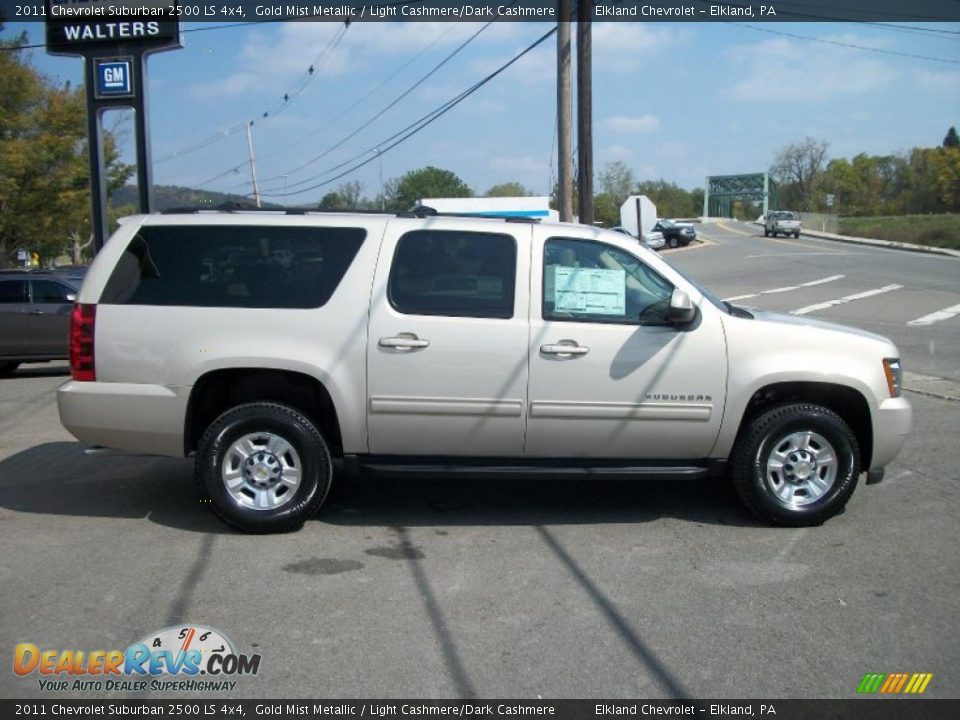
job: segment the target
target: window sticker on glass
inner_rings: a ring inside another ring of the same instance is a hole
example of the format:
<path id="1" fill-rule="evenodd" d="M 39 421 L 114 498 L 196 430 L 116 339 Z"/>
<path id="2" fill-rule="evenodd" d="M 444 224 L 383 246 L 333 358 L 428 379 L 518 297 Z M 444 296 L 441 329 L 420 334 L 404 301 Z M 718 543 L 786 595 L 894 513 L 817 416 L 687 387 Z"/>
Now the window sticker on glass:
<path id="1" fill-rule="evenodd" d="M 555 266 L 554 275 L 556 298 L 555 310 L 576 313 L 625 316 L 625 271 L 621 269 L 594 269 L 560 266 Z"/>

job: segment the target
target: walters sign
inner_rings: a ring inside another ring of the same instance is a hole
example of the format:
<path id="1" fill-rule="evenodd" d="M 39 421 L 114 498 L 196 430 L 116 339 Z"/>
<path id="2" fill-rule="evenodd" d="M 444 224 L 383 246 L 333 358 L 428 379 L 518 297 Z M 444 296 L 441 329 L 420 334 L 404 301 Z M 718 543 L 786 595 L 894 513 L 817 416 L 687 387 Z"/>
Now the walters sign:
<path id="1" fill-rule="evenodd" d="M 169 0 L 46 0 L 46 45 L 50 54 L 82 55 L 98 48 L 107 47 L 120 50 L 131 47 L 140 47 L 157 50 L 180 46 L 179 37 L 178 2 Z"/>

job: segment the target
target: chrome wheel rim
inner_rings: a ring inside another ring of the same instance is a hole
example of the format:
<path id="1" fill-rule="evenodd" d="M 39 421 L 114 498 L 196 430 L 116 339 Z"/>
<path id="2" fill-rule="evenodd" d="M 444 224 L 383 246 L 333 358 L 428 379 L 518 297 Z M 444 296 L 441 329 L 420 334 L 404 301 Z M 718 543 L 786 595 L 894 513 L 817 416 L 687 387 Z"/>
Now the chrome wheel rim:
<path id="1" fill-rule="evenodd" d="M 838 463 L 836 450 L 823 436 L 811 431 L 797 431 L 784 436 L 771 445 L 766 461 L 764 480 L 767 491 L 780 503 L 789 508 L 804 507 L 822 498 L 833 486 L 836 480 Z"/>
<path id="2" fill-rule="evenodd" d="M 262 432 L 244 435 L 231 444 L 224 456 L 221 466 L 222 481 L 227 492 L 239 505 L 257 510 L 274 510 L 290 502 L 295 495 L 301 479 L 302 465 L 297 451 L 287 440 L 273 433 Z"/>

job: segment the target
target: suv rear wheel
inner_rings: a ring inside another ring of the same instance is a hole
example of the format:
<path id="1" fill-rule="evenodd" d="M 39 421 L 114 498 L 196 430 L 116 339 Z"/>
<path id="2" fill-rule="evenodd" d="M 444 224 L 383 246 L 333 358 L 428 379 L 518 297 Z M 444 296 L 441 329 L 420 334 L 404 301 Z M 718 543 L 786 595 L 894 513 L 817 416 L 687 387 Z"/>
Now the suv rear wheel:
<path id="1" fill-rule="evenodd" d="M 203 496 L 211 501 L 214 511 L 227 523 L 247 532 L 283 532 L 298 528 L 323 505 L 332 481 L 332 463 L 327 443 L 311 421 L 299 412 L 287 406 L 269 403 L 251 403 L 235 407 L 223 414 L 210 425 L 199 443 L 195 469 L 197 481 Z"/>
<path id="2" fill-rule="evenodd" d="M 795 403 L 772 408 L 750 422 L 739 440 L 732 459 L 732 474 L 737 493 L 746 506 L 756 514 L 774 523 L 796 527 L 817 525 L 841 511 L 854 491 L 859 473 L 859 452 L 856 437 L 844 420 L 827 408 L 815 404 Z"/>

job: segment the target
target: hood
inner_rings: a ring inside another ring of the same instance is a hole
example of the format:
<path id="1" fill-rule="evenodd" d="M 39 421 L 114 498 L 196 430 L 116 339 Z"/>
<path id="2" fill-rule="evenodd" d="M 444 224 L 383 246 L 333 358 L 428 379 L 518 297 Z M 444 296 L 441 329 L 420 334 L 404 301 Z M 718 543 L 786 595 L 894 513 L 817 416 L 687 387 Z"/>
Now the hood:
<path id="1" fill-rule="evenodd" d="M 887 344 L 893 344 L 888 338 L 868 331 L 853 327 L 816 319 L 806 316 L 779 313 L 750 307 L 750 312 L 756 320 L 788 325 L 792 325 L 836 332 L 858 336 L 875 341 Z"/>

